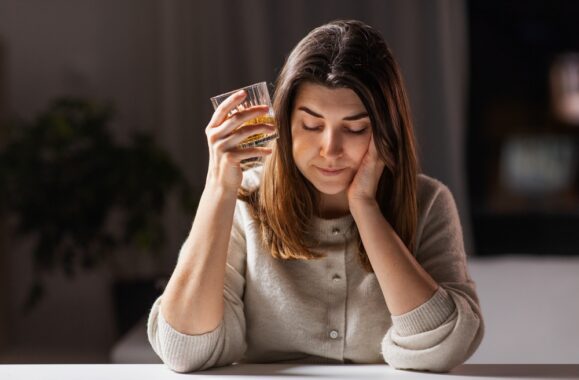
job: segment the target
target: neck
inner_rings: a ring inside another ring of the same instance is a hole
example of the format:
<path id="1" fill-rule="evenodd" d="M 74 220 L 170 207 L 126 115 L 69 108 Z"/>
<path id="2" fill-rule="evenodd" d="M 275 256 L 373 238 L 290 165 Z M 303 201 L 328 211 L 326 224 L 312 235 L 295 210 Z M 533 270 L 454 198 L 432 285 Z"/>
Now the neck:
<path id="1" fill-rule="evenodd" d="M 331 195 L 319 193 L 320 197 L 319 209 L 318 213 L 320 218 L 327 219 L 331 219 L 339 217 L 346 215 L 350 212 L 349 207 L 347 195 L 345 191 L 344 192 L 336 194 Z"/>

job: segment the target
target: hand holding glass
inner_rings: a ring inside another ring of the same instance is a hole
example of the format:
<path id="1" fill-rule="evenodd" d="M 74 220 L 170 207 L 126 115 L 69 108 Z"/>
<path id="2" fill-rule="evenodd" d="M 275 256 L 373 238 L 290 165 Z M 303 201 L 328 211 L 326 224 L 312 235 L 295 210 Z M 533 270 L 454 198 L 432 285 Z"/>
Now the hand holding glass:
<path id="1" fill-rule="evenodd" d="M 261 82 L 212 97 L 211 102 L 215 110 L 225 99 L 237 91 L 244 90 L 247 95 L 244 101 L 226 115 L 228 118 L 240 111 L 250 107 L 261 105 L 266 105 L 270 108 L 267 113 L 259 116 L 243 123 L 238 129 L 251 125 L 266 124 L 275 124 L 275 120 L 272 108 L 271 101 L 266 82 Z M 248 137 L 239 144 L 239 148 L 260 147 L 266 147 L 270 142 L 278 137 L 278 133 L 276 132 L 270 134 L 260 133 Z M 254 158 L 246 159 L 242 161 L 242 169 L 246 169 L 260 164 L 261 160 L 258 156 Z"/>

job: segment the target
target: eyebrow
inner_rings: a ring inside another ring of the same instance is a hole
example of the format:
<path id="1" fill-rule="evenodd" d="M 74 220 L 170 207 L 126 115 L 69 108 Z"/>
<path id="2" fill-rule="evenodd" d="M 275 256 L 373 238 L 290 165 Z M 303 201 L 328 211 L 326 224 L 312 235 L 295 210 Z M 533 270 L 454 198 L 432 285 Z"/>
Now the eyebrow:
<path id="1" fill-rule="evenodd" d="M 367 112 L 365 111 L 363 112 L 349 116 L 343 118 L 344 121 L 352 121 L 361 119 L 369 116 Z M 304 106 L 301 106 L 297 109 L 303 111 L 315 117 L 320 118 L 324 118 L 322 115 Z"/>

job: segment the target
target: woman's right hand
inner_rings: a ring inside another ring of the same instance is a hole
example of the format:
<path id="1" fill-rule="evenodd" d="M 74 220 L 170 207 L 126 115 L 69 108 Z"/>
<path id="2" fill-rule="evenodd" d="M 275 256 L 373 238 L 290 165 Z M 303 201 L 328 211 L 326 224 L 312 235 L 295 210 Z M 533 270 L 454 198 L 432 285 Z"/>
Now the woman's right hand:
<path id="1" fill-rule="evenodd" d="M 255 157 L 262 157 L 270 154 L 272 149 L 263 147 L 256 147 L 242 148 L 238 146 L 242 141 L 252 135 L 259 133 L 271 134 L 275 131 L 275 125 L 265 124 L 249 125 L 239 129 L 242 124 L 263 114 L 268 112 L 268 106 L 255 106 L 237 112 L 228 118 L 228 114 L 246 98 L 246 92 L 242 90 L 231 95 L 217 107 L 206 129 L 210 155 L 207 179 L 207 185 L 216 186 L 236 194 L 241 184 L 243 176 L 240 164 L 242 160 Z"/>

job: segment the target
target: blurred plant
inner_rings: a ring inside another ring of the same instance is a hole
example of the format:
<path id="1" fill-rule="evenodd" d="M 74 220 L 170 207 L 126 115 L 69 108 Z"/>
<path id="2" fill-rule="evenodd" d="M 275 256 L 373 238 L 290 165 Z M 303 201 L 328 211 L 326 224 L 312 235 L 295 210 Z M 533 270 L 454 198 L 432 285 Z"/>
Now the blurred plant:
<path id="1" fill-rule="evenodd" d="M 182 207 L 189 212 L 194 212 L 196 198 L 184 175 L 166 152 L 157 146 L 150 135 L 139 133 L 133 135 L 129 144 L 123 145 L 115 142 L 107 128 L 114 117 L 113 106 L 76 98 L 59 98 L 31 124 L 21 123 L 9 129 L 8 143 L 0 149 L 0 215 L 15 217 L 17 233 L 34 238 L 34 278 L 24 308 L 29 311 L 43 295 L 43 274 L 53 272 L 58 268 L 71 278 L 79 269 L 90 269 L 111 259 L 110 255 L 122 255 L 125 249 L 135 249 L 146 254 L 159 255 L 166 238 L 162 217 L 168 198 L 174 191 L 178 193 Z"/>

